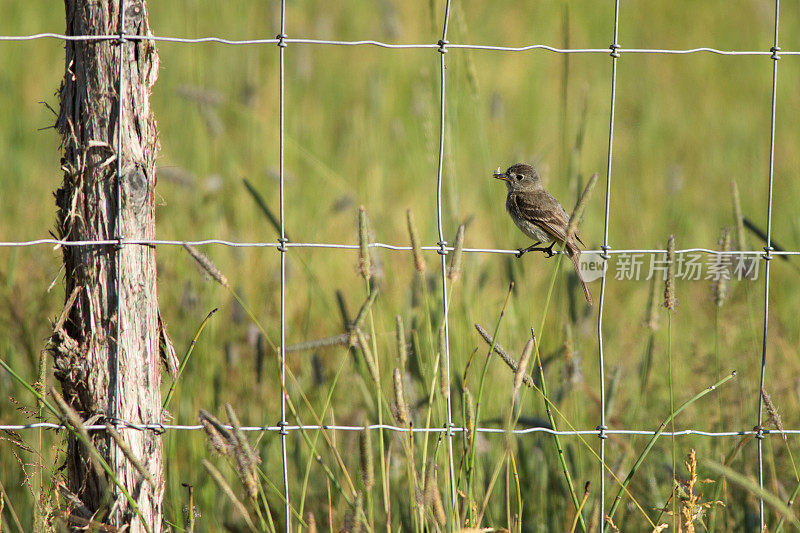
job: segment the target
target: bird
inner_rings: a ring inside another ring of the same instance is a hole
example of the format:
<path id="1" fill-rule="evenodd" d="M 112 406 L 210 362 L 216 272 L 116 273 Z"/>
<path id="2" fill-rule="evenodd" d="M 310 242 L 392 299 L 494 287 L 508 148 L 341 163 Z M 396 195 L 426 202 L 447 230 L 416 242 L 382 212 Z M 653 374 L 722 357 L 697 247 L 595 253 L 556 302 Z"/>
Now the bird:
<path id="1" fill-rule="evenodd" d="M 534 240 L 534 244 L 526 248 L 519 248 L 517 258 L 530 251 L 543 251 L 549 258 L 554 255 L 553 248 L 555 244 L 564 245 L 566 252 L 573 264 L 588 304 L 592 305 L 593 299 L 590 291 L 581 273 L 579 265 L 580 247 L 583 243 L 576 233 L 568 238 L 567 233 L 570 219 L 563 207 L 551 194 L 546 191 L 537 172 L 531 165 L 521 163 L 510 166 L 505 172 L 496 171 L 492 177 L 506 182 L 507 191 L 506 208 L 513 221 L 525 235 Z M 539 247 L 545 243 L 547 247 Z"/>

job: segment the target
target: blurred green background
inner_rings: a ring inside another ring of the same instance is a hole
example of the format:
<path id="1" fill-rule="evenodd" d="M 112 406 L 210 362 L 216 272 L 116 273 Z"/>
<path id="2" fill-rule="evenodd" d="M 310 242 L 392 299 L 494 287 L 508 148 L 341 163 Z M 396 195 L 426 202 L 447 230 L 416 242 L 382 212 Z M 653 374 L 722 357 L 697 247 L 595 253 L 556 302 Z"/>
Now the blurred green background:
<path id="1" fill-rule="evenodd" d="M 439 55 L 436 51 L 290 44 L 286 50 L 286 228 L 292 241 L 357 244 L 357 207 L 365 206 L 373 240 L 407 246 L 406 209 L 413 210 L 424 245 L 437 243 L 436 177 L 439 134 Z M 678 247 L 717 248 L 722 228 L 735 226 L 730 181 L 738 183 L 744 215 L 766 228 L 772 63 L 768 56 L 623 54 L 618 69 L 608 243 L 613 249 L 662 247 L 673 233 Z M 601 175 L 580 230 L 589 249 L 602 246 L 611 69 L 608 54 L 557 54 L 545 51 L 507 52 L 450 49 L 447 55 L 447 101 L 442 220 L 446 239 L 452 244 L 458 224 L 466 224 L 466 247 L 515 248 L 529 244 L 504 213 L 505 187 L 489 178 L 495 169 L 525 160 L 537 166 L 548 188 L 569 210 L 590 174 Z M 278 50 L 274 45 L 157 44 L 162 66 L 151 98 L 160 133 L 157 232 L 159 239 L 273 241 L 278 237 L 242 183 L 246 178 L 278 212 Z M 668 361 L 671 356 L 674 403 L 679 404 L 735 368 L 739 377 L 680 414 L 675 429 L 748 430 L 757 423 L 764 297 L 763 260 L 758 281 L 732 282 L 730 299 L 718 309 L 709 280 L 677 281 L 677 312 L 658 309 L 659 329 L 648 327 L 650 295 L 663 293 L 648 281 L 607 281 L 603 324 L 609 427 L 653 430 L 670 412 Z M 599 423 L 597 307 L 586 307 L 566 264 L 559 270 L 551 303 L 544 305 L 555 262 L 536 255 L 466 254 L 462 279 L 452 287 L 449 323 L 454 418 L 461 425 L 461 376 L 477 348 L 466 384 L 475 392 L 487 347 L 472 328 L 475 322 L 493 330 L 510 281 L 516 282 L 497 340 L 517 357 L 534 326 L 537 331 L 552 399 L 574 428 L 592 429 Z M 181 356 L 208 310 L 220 308 L 196 348 L 170 411 L 177 422 L 193 424 L 200 407 L 224 416 L 223 403 L 232 403 L 245 425 L 277 423 L 280 393 L 275 353 L 260 341 L 257 329 L 228 292 L 205 276 L 181 247 L 158 247 L 159 298 L 164 319 Z M 0 204 L 0 241 L 46 238 L 56 219 L 52 193 L 60 184 L 58 137 L 52 127 L 64 65 L 62 41 L 0 42 L 0 160 L 3 164 Z M 408 252 L 375 250 L 377 298 L 372 317 L 385 395 L 390 396 L 395 353 L 394 316 L 403 316 L 414 352 L 407 382 L 415 425 L 442 426 L 441 398 L 428 422 L 426 397 L 441 317 L 439 255 L 427 252 L 428 271 L 419 275 Z M 623 48 L 767 50 L 773 45 L 774 4 L 764 1 L 680 1 L 624 2 L 620 9 L 619 42 Z M 613 1 L 454 2 L 447 39 L 452 43 L 607 48 L 613 39 Z M 64 298 L 60 251 L 41 246 L 0 249 L 0 348 L 5 359 L 31 381 Z M 294 37 L 434 44 L 441 36 L 445 3 L 384 0 L 328 2 L 306 0 L 287 3 L 286 34 Z M 287 254 L 287 345 L 344 332 L 337 290 L 353 317 L 366 296 L 356 251 L 291 248 Z M 497 460 L 512 448 L 523 484 L 523 529 L 531 531 L 568 530 L 573 513 L 551 437 L 538 433 L 511 439 L 492 434 L 478 438 L 478 491 L 481 502 Z M 286 362 L 297 379 L 287 386 L 306 424 L 315 422 L 303 395 L 318 413 L 332 390 L 332 423 L 376 423 L 376 405 L 356 356 L 340 347 L 290 353 Z M 772 261 L 766 387 L 789 429 L 799 427 L 798 266 L 795 258 Z M 185 0 L 149 3 L 150 26 L 156 36 L 273 38 L 281 27 L 279 2 Z M 800 156 L 798 57 L 785 55 L 778 66 L 772 230 L 775 240 L 791 251 L 799 247 L 797 170 Z M 216 531 L 240 528 L 239 518 L 199 465 L 209 454 L 201 432 L 167 433 L 166 518 L 183 525 L 184 482 L 194 484 L 201 530 Z M 203 247 L 273 340 L 279 339 L 279 253 L 274 249 Z M 671 453 L 681 460 L 694 447 L 699 458 L 722 462 L 741 439 L 686 436 L 660 440 L 630 489 L 653 519 L 670 494 Z M 8 439 L 0 441 L 3 489 L 23 524 L 32 523 L 38 494 L 28 482 L 39 459 Z M 64 31 L 63 10 L 49 1 L 1 2 L 0 35 Z M 797 482 L 788 450 L 797 451 L 797 438 L 765 440 L 766 488 L 785 501 Z M 496 359 L 491 362 L 480 424 L 501 428 L 509 410 L 513 374 Z M 315 513 L 319 524 L 342 525 L 347 506 L 334 492 L 330 509 L 325 474 L 313 464 L 304 508 Z M 727 505 L 716 530 L 757 527 L 757 499 L 751 491 L 728 484 L 720 497 Z M 594 482 L 583 515 L 597 514 L 599 465 L 576 437 L 561 438 L 576 484 Z M 5 373 L 0 375 L 0 424 L 33 420 L 33 399 Z M 646 442 L 643 437 L 614 436 L 607 441 L 607 465 L 623 478 Z M 412 526 L 404 466 L 391 471 L 392 528 Z M 800 50 L 800 4 L 787 0 L 781 4 L 780 43 L 784 50 Z M 295 432 L 289 437 L 292 501 L 301 502 L 301 482 L 311 451 Z M 278 435 L 266 434 L 257 439 L 264 470 L 275 483 L 282 482 Z M 508 527 L 506 488 L 493 489 L 483 526 Z M 729 466 L 753 480 L 757 466 L 754 440 L 743 441 Z M 648 522 L 628 504 L 614 520 L 626 531 L 641 530 Z M 45 465 L 60 464 L 61 435 L 45 434 Z M 523 418 L 544 417 L 541 398 L 530 392 L 520 405 Z M 438 451 L 439 485 L 447 501 L 443 450 Z M 387 433 L 397 462 L 402 457 L 401 436 Z M 355 452 L 343 458 L 352 477 L 360 468 Z M 279 522 L 283 504 L 272 492 L 267 498 Z M 355 447 L 355 435 L 342 434 L 339 447 Z M 333 466 L 333 446 L 316 450 Z M 749 250 L 765 245 L 756 236 L 746 235 Z M 343 361 L 346 369 L 334 388 L 334 375 Z M 617 487 L 608 480 L 607 505 Z M 34 432 L 21 433 L 27 443 L 35 442 Z M 601 285 L 590 284 L 597 301 Z M 709 500 L 715 485 L 702 488 Z"/>

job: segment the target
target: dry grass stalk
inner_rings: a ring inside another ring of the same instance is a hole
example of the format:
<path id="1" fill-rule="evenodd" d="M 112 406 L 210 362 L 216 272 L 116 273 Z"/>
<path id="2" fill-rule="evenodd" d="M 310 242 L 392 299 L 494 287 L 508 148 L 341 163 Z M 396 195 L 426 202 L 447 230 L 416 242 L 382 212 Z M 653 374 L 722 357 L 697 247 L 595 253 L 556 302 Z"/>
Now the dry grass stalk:
<path id="1" fill-rule="evenodd" d="M 570 241 L 577 231 L 577 227 L 580 222 L 589 199 L 598 180 L 598 176 L 595 172 L 590 178 L 579 199 L 570 217 L 567 233 L 567 240 Z"/>
<path id="2" fill-rule="evenodd" d="M 678 524 L 678 531 L 684 530 L 688 533 L 693 533 L 696 531 L 695 522 L 701 521 L 708 509 L 716 505 L 725 505 L 720 501 L 716 501 L 702 502 L 702 495 L 697 489 L 698 484 L 714 483 L 714 481 L 709 479 L 699 480 L 697 476 L 697 463 L 695 450 L 693 448 L 688 455 L 687 459 L 684 463 L 690 476 L 686 482 L 679 482 L 681 504 L 680 515 L 682 522 Z"/>
<path id="3" fill-rule="evenodd" d="M 494 352 L 510 367 L 512 371 L 516 373 L 519 366 L 517 362 L 496 342 L 494 345 Z M 483 327 L 476 323 L 475 326 L 476 329 L 488 345 L 491 346 L 493 341 L 492 336 Z M 534 382 L 532 378 L 529 374 L 523 374 L 522 381 L 529 387 L 534 387 Z"/>
<path id="4" fill-rule="evenodd" d="M 475 436 L 475 406 L 473 397 L 469 388 L 465 387 L 463 391 L 463 398 L 465 409 L 466 421 L 465 419 L 467 434 L 467 449 L 471 449 L 471 444 Z"/>
<path id="5" fill-rule="evenodd" d="M 670 311 L 674 311 L 676 306 L 675 289 L 675 244 L 674 235 L 670 235 L 668 240 L 666 256 L 667 268 L 667 272 L 664 291 L 664 307 Z"/>
<path id="6" fill-rule="evenodd" d="M 380 385 L 380 377 L 376 360 L 375 360 L 368 342 L 362 330 L 359 328 L 355 330 L 356 338 L 364 358 L 370 376 L 376 385 Z"/>
<path id="7" fill-rule="evenodd" d="M 365 301 L 360 308 L 355 320 L 351 327 L 351 331 L 355 331 L 360 330 L 366 318 L 368 313 L 375 301 L 377 297 L 378 293 L 378 289 L 372 289 L 369 295 Z"/>
<path id="8" fill-rule="evenodd" d="M 449 372 L 448 372 L 447 341 L 444 324 L 442 324 L 439 329 L 439 333 L 438 337 L 439 343 L 439 389 L 440 393 L 443 398 L 448 398 L 450 394 Z"/>
<path id="9" fill-rule="evenodd" d="M 732 179 L 731 182 L 731 189 L 736 233 L 736 250 L 746 250 L 744 225 L 739 192 L 736 181 Z"/>
<path id="10" fill-rule="evenodd" d="M 695 533 L 695 527 L 694 522 L 701 517 L 705 509 L 713 505 L 713 502 L 709 502 L 701 503 L 701 495 L 696 492 L 695 485 L 699 482 L 711 482 L 708 480 L 698 481 L 697 476 L 697 469 L 696 454 L 693 448 L 688 455 L 687 459 L 684 463 L 689 473 L 689 478 L 683 487 L 685 494 L 681 495 L 682 504 L 680 514 L 683 522 L 682 525 L 687 533 Z"/>
<path id="11" fill-rule="evenodd" d="M 80 415 L 70 406 L 66 402 L 56 389 L 51 387 L 50 392 L 56 402 L 56 405 L 62 415 L 62 420 L 66 420 L 74 429 L 78 434 L 86 447 L 93 447 L 92 441 Z M 89 458 L 98 480 L 105 480 L 105 473 L 95 453 L 89 453 Z M 94 451 L 99 454 L 96 449 Z"/>
<path id="12" fill-rule="evenodd" d="M 374 462 L 372 452 L 372 444 L 371 433 L 366 424 L 364 430 L 359 433 L 359 445 L 361 469 L 361 475 L 364 487 L 367 492 L 371 491 L 374 486 L 375 481 L 374 472 Z"/>
<path id="13" fill-rule="evenodd" d="M 225 288 L 230 288 L 228 280 L 207 256 L 192 245 L 184 243 L 183 246 L 202 268 L 216 281 Z"/>
<path id="14" fill-rule="evenodd" d="M 686 533 L 695 533 L 694 521 L 693 519 L 695 506 L 699 503 L 700 497 L 694 493 L 694 486 L 697 481 L 696 466 L 696 455 L 693 448 L 688 455 L 688 460 L 684 463 L 689 473 L 689 479 L 686 488 L 687 494 L 682 500 L 681 514 L 683 521 L 683 525 L 686 529 Z"/>
<path id="15" fill-rule="evenodd" d="M 401 426 L 407 426 L 410 419 L 409 412 L 405 398 L 402 379 L 402 375 L 399 369 L 395 368 L 393 372 L 394 406 L 394 411 L 393 413 L 396 420 Z"/>
<path id="16" fill-rule="evenodd" d="M 462 223 L 458 228 L 455 241 L 453 254 L 451 258 L 451 262 L 448 269 L 447 275 L 448 279 L 451 283 L 455 283 L 461 277 L 462 269 L 463 250 L 465 230 L 465 227 Z"/>
<path id="17" fill-rule="evenodd" d="M 524 377 L 525 377 L 528 365 L 534 346 L 534 339 L 530 338 L 526 344 L 522 353 L 517 370 L 515 370 L 513 387 L 512 398 L 516 397 L 519 391 Z"/>
<path id="18" fill-rule="evenodd" d="M 728 298 L 730 290 L 730 256 L 721 256 L 720 259 L 722 259 L 728 268 L 728 271 L 724 273 L 719 273 L 718 277 L 712 282 L 712 289 L 714 296 L 715 305 L 720 308 Z M 731 237 L 729 228 L 726 225 L 722 230 L 719 242 L 720 250 L 726 252 L 731 250 Z"/>
<path id="19" fill-rule="evenodd" d="M 343 531 L 347 533 L 357 533 L 361 532 L 363 524 L 362 520 L 363 512 L 363 495 L 360 491 L 356 493 L 353 504 L 346 514 Z"/>
<path id="20" fill-rule="evenodd" d="M 616 533 L 620 533 L 621 530 L 615 524 L 610 516 L 605 516 L 605 520 L 609 527 L 612 532 Z"/>
<path id="21" fill-rule="evenodd" d="M 196 516 L 196 508 L 194 504 L 194 488 L 192 485 L 185 483 L 181 483 L 182 486 L 187 488 L 188 496 L 188 505 L 183 508 L 186 527 L 186 533 L 194 533 Z"/>
<path id="22" fill-rule="evenodd" d="M 151 474 L 140 460 L 136 457 L 128 444 L 123 439 L 119 432 L 110 424 L 106 423 L 105 426 L 107 433 L 112 437 L 116 444 L 138 472 L 153 486 L 155 485 Z"/>
<path id="23" fill-rule="evenodd" d="M 420 246 L 420 242 L 415 219 L 410 209 L 407 209 L 407 223 L 410 239 L 415 268 L 420 274 L 424 274 L 426 268 L 426 264 Z"/>
<path id="24" fill-rule="evenodd" d="M 768 422 L 771 422 L 781 433 L 783 440 L 787 440 L 784 430 L 781 417 L 769 394 L 762 387 L 761 391 L 761 395 L 768 414 Z"/>
<path id="25" fill-rule="evenodd" d="M 439 488 L 436 482 L 435 469 L 435 465 L 431 463 L 428 468 L 427 474 L 425 482 L 424 495 L 425 506 L 430 511 L 437 522 L 441 527 L 445 526 L 447 519 Z"/>
<path id="26" fill-rule="evenodd" d="M 321 348 L 336 346 L 347 346 L 352 344 L 352 334 L 346 333 L 339 335 L 297 343 L 292 345 L 286 346 L 285 353 L 314 350 Z M 369 335 L 366 335 L 367 339 L 369 339 Z"/>
<path id="27" fill-rule="evenodd" d="M 213 450 L 223 456 L 227 456 L 231 454 L 233 446 L 233 437 L 220 421 L 210 413 L 204 409 L 200 409 L 198 414 L 199 418 Z"/>
<path id="28" fill-rule="evenodd" d="M 243 503 L 238 499 L 230 486 L 216 467 L 206 459 L 202 459 L 202 464 L 210 476 L 223 493 L 228 497 L 237 513 L 240 514 L 247 524 L 251 531 L 257 531 L 251 518 L 249 513 Z"/>
<path id="29" fill-rule="evenodd" d="M 312 511 L 308 511 L 305 516 L 306 528 L 308 533 L 317 533 L 317 525 L 316 521 L 315 516 Z"/>
<path id="30" fill-rule="evenodd" d="M 258 486 L 256 470 L 256 465 L 261 461 L 255 453 L 241 430 L 240 422 L 230 403 L 225 405 L 226 412 L 233 428 L 233 456 L 236 462 L 236 469 L 239 476 L 248 496 L 252 499 L 256 498 L 258 494 Z"/>
<path id="31" fill-rule="evenodd" d="M 398 365 L 402 372 L 407 371 L 408 347 L 405 336 L 404 326 L 401 315 L 396 315 L 396 340 L 398 352 Z"/>
<path id="32" fill-rule="evenodd" d="M 358 212 L 358 227 L 359 249 L 359 271 L 362 277 L 368 281 L 371 277 L 371 264 L 369 250 L 368 230 L 367 223 L 367 216 L 364 206 L 360 206 Z"/>
<path id="33" fill-rule="evenodd" d="M 38 381 L 33 385 L 43 399 L 46 395 L 47 375 L 47 350 L 42 350 L 39 357 L 38 374 Z M 37 405 L 40 410 L 44 408 L 44 404 L 43 401 L 37 398 Z"/>

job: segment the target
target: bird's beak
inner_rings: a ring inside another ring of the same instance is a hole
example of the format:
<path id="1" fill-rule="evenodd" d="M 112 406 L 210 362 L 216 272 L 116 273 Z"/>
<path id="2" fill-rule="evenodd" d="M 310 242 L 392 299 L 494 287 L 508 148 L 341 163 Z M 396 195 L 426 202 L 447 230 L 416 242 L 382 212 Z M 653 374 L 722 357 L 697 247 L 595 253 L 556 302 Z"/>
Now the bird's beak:
<path id="1" fill-rule="evenodd" d="M 493 176 L 494 178 L 499 179 L 504 181 L 508 181 L 508 177 L 505 173 L 498 171 L 493 174 Z"/>

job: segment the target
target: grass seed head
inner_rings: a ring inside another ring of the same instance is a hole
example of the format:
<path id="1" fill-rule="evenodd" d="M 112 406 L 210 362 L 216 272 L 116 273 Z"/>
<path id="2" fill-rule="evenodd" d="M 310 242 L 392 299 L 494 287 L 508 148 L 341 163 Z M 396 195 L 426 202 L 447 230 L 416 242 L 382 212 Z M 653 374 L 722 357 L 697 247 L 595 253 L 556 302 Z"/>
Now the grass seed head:
<path id="1" fill-rule="evenodd" d="M 723 255 L 717 258 L 727 269 L 723 272 L 719 272 L 717 277 L 712 283 L 712 288 L 715 304 L 718 308 L 722 306 L 729 296 L 730 288 L 730 260 L 731 256 Z M 722 230 L 719 242 L 720 251 L 726 252 L 731 250 L 731 237 L 729 228 L 726 225 Z"/>
<path id="2" fill-rule="evenodd" d="M 407 223 L 410 239 L 415 268 L 420 274 L 424 274 L 426 270 L 426 264 L 420 245 L 420 241 L 414 216 L 409 208 L 407 211 Z"/>
<path id="3" fill-rule="evenodd" d="M 525 346 L 514 375 L 512 398 L 515 398 L 523 382 L 534 346 L 534 341 L 531 337 L 528 341 Z"/>
<path id="4" fill-rule="evenodd" d="M 183 246 L 201 267 L 201 268 L 207 272 L 210 277 L 226 288 L 230 288 L 228 280 L 207 256 L 192 245 L 184 243 Z"/>
<path id="5" fill-rule="evenodd" d="M 395 404 L 394 405 L 394 415 L 397 422 L 403 426 L 407 426 L 409 422 L 409 413 L 406 401 L 403 387 L 402 376 L 399 369 L 395 368 L 393 372 L 393 384 Z"/>
<path id="6" fill-rule="evenodd" d="M 368 342 L 362 330 L 359 328 L 355 330 L 356 338 L 360 347 L 369 373 L 371 378 L 376 385 L 380 385 L 380 376 L 378 366 Z"/>
<path id="7" fill-rule="evenodd" d="M 463 391 L 463 398 L 465 409 L 468 447 L 470 447 L 475 435 L 475 406 L 473 397 L 469 388 L 465 387 Z"/>
<path id="8" fill-rule="evenodd" d="M 256 465 L 261 461 L 251 448 L 248 441 L 241 430 L 240 422 L 231 405 L 226 403 L 225 408 L 233 429 L 232 438 L 232 450 L 236 465 L 237 472 L 248 496 L 252 499 L 256 498 L 258 494 L 258 486 L 256 470 Z"/>
<path id="9" fill-rule="evenodd" d="M 668 240 L 666 256 L 667 268 L 667 272 L 664 291 L 664 307 L 670 311 L 674 311 L 676 306 L 675 287 L 675 244 L 674 235 L 670 235 Z"/>
<path id="10" fill-rule="evenodd" d="M 461 277 L 463 253 L 465 227 L 462 223 L 458 228 L 453 253 L 447 274 L 448 279 L 451 283 L 455 283 Z"/>
<path id="11" fill-rule="evenodd" d="M 359 263 L 358 267 L 361 275 L 367 282 L 371 277 L 371 260 L 369 252 L 368 225 L 366 212 L 364 206 L 360 206 L 358 212 L 358 227 L 359 249 Z"/>
<path id="12" fill-rule="evenodd" d="M 233 435 L 222 424 L 219 420 L 206 410 L 200 409 L 198 414 L 199 418 L 213 450 L 223 456 L 227 456 L 232 453 L 233 445 Z"/>
<path id="13" fill-rule="evenodd" d="M 374 474 L 374 462 L 372 452 L 372 445 L 371 432 L 365 424 L 364 430 L 359 433 L 359 445 L 361 469 L 361 475 L 365 490 L 368 492 L 372 490 L 375 481 Z"/>
<path id="14" fill-rule="evenodd" d="M 768 422 L 773 423 L 776 428 L 780 431 L 784 440 L 786 440 L 786 436 L 784 432 L 784 428 L 782 423 L 782 419 L 778 410 L 767 391 L 762 388 L 761 390 L 761 394 L 768 416 Z"/>
<path id="15" fill-rule="evenodd" d="M 450 394 L 450 388 L 448 366 L 449 363 L 447 355 L 447 337 L 444 324 L 442 324 L 439 329 L 439 367 L 439 389 L 440 393 L 443 398 L 448 398 Z"/>
<path id="16" fill-rule="evenodd" d="M 407 368 L 408 350 L 408 346 L 406 341 L 403 321 L 401 315 L 396 315 L 396 341 L 398 353 L 398 365 L 402 372 L 405 372 Z"/>
<path id="17" fill-rule="evenodd" d="M 435 466 L 433 463 L 429 465 L 425 482 L 424 495 L 424 504 L 434 517 L 440 526 L 446 525 L 447 518 L 438 485 L 436 484 Z"/>

